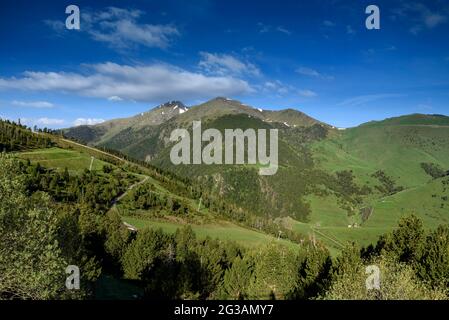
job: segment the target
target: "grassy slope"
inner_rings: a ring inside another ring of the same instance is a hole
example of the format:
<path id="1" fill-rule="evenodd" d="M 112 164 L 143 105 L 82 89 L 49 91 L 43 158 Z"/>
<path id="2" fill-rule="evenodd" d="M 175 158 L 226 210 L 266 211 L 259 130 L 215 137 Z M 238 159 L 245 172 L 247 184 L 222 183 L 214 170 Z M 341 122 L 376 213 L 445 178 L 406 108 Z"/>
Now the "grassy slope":
<path id="1" fill-rule="evenodd" d="M 369 176 L 378 169 L 382 169 L 407 189 L 397 194 L 381 199 L 374 197 L 367 198 L 365 204 L 374 207 L 374 213 L 361 228 L 348 228 L 348 224 L 359 222 L 357 217 L 348 217 L 345 211 L 339 208 L 334 197 L 326 197 L 308 196 L 312 209 L 309 223 L 292 222 L 294 230 L 306 234 L 315 234 L 316 238 L 323 241 L 334 252 L 340 249 L 342 244 L 348 241 L 355 241 L 364 244 L 375 242 L 379 235 L 391 230 L 396 224 L 400 216 L 413 213 L 421 217 L 428 228 L 449 221 L 449 204 L 441 198 L 449 192 L 443 189 L 440 179 L 429 183 L 430 179 L 420 167 L 420 162 L 434 162 L 445 168 L 449 168 L 449 127 L 438 119 L 438 124 L 433 126 L 432 122 L 423 125 L 415 120 L 401 118 L 399 122 L 395 120 L 384 123 L 372 123 L 337 133 L 330 138 L 314 144 L 314 156 L 320 167 L 332 172 L 339 170 L 353 170 L 359 183 L 367 183 L 372 187 L 378 182 Z M 273 240 L 272 237 L 234 225 L 224 225 L 222 221 L 208 222 L 193 227 L 200 236 L 214 236 L 224 239 L 237 239 L 244 244 L 264 243 L 263 238 Z M 32 160 L 39 160 L 44 164 L 62 168 L 66 166 L 78 170 L 89 167 L 91 150 L 86 150 L 85 155 L 77 155 L 75 151 L 54 149 L 23 153 Z M 161 226 L 168 232 L 181 224 L 170 221 L 151 221 L 141 219 L 135 222 L 137 227 L 150 224 Z M 169 192 L 160 187 L 163 192 Z"/>
<path id="2" fill-rule="evenodd" d="M 39 149 L 31 151 L 18 153 L 19 157 L 23 159 L 29 159 L 33 163 L 39 162 L 39 163 L 48 168 L 56 168 L 63 169 L 67 167 L 71 173 L 79 173 L 86 169 L 90 169 L 91 159 L 91 154 L 76 151 L 57 148 L 42 149 Z M 92 171 L 101 170 L 103 166 L 109 164 L 101 160 L 94 159 L 92 166 Z"/>
<path id="3" fill-rule="evenodd" d="M 88 149 L 83 150 L 78 146 L 78 151 L 58 148 L 40 149 L 18 153 L 18 156 L 23 159 L 28 159 L 33 162 L 39 162 L 44 166 L 49 168 L 60 169 L 68 168 L 71 173 L 76 174 L 81 172 L 85 169 L 89 169 L 92 150 Z M 265 245 L 271 241 L 277 241 L 275 237 L 239 226 L 230 222 L 222 221 L 212 217 L 207 223 L 203 224 L 193 224 L 191 225 L 197 235 L 201 238 L 208 236 L 212 238 L 217 238 L 223 240 L 233 240 L 243 245 L 256 246 Z M 134 217 L 124 217 L 123 220 L 139 228 L 150 226 L 160 227 L 167 232 L 173 232 L 178 228 L 182 227 L 183 223 L 177 223 L 166 221 L 157 221 Z M 157 180 L 150 177 L 149 182 L 153 184 L 159 192 L 169 194 L 174 198 L 180 198 L 190 203 L 194 206 L 199 206 L 195 199 L 187 199 L 171 193 L 159 184 Z M 96 159 L 93 164 L 92 170 L 100 170 L 109 163 Z M 297 245 L 289 241 L 279 240 L 279 242 L 293 248 L 297 248 Z M 210 219 L 211 215 L 203 208 L 202 213 L 206 214 Z"/>
<path id="4" fill-rule="evenodd" d="M 427 226 L 434 226 L 439 223 L 446 222 L 449 212 L 447 208 L 439 208 L 440 203 L 431 203 L 431 199 L 432 187 L 428 185 L 429 179 L 420 166 L 420 162 L 432 162 L 449 169 L 449 128 L 442 119 L 424 118 L 418 116 L 389 120 L 385 122 L 375 122 L 332 134 L 330 138 L 317 143 L 313 146 L 315 159 L 319 161 L 319 167 L 331 172 L 339 170 L 353 170 L 359 183 L 373 187 L 379 182 L 370 175 L 381 168 L 399 184 L 408 189 L 392 197 L 394 201 L 389 206 L 376 196 L 366 198 L 366 205 L 374 206 L 374 214 L 366 224 L 359 228 L 348 228 L 349 223 L 360 222 L 358 217 L 348 217 L 345 211 L 339 208 L 335 198 L 308 196 L 312 209 L 309 224 L 294 222 L 294 230 L 306 234 L 315 233 L 316 237 L 324 242 L 333 250 L 337 250 L 347 241 L 354 241 L 364 244 L 372 243 L 377 240 L 378 236 L 390 230 L 396 225 L 400 215 L 414 213 L 421 217 Z M 275 178 L 283 177 L 282 185 L 289 186 L 288 178 L 296 175 L 290 174 L 286 177 L 281 173 L 292 164 L 285 161 L 296 157 L 281 157 L 282 166 Z M 213 168 L 192 168 L 191 174 L 195 176 Z M 297 163 L 292 167 L 298 172 Z M 246 117 L 246 121 L 252 120 Z M 285 151 L 280 154 L 286 155 Z"/>
<path id="5" fill-rule="evenodd" d="M 284 239 L 277 240 L 273 237 L 263 233 L 241 227 L 229 222 L 221 221 L 215 221 L 215 223 L 199 225 L 190 225 L 199 238 L 211 237 L 212 238 L 217 238 L 221 240 L 228 240 L 235 241 L 245 246 L 253 247 L 265 245 L 271 241 L 276 241 L 293 249 L 297 249 L 298 245 L 289 241 L 283 240 Z M 169 233 L 174 233 L 178 228 L 182 226 L 181 224 L 167 221 L 154 221 L 141 218 L 131 217 L 123 217 L 123 220 L 139 229 L 147 227 L 160 228 Z"/>
<path id="6" fill-rule="evenodd" d="M 317 157 L 323 167 L 331 171 L 350 169 L 361 179 L 370 180 L 369 175 L 380 168 L 397 180 L 399 184 L 408 187 L 418 186 L 428 181 L 428 177 L 420 167 L 420 162 L 432 162 L 449 169 L 449 126 L 395 125 L 366 125 L 344 131 L 338 138 L 320 142 L 315 145 Z"/>
<path id="7" fill-rule="evenodd" d="M 295 229 L 304 233 L 312 232 L 311 227 L 322 232 L 326 237 L 316 233 L 316 237 L 330 246 L 339 247 L 331 238 L 341 242 L 355 241 L 366 245 L 377 240 L 378 236 L 392 229 L 401 216 L 413 213 L 423 219 L 426 227 L 435 227 L 439 224 L 449 222 L 449 203 L 441 198 L 449 195 L 449 191 L 443 188 L 442 179 L 431 181 L 420 166 L 420 162 L 432 162 L 449 169 L 449 126 L 442 125 L 442 120 L 438 118 L 438 125 L 434 125 L 425 119 L 426 126 L 419 123 L 423 120 L 419 117 L 408 118 L 404 117 L 397 120 L 390 120 L 385 123 L 372 123 L 341 132 L 336 137 L 316 143 L 314 147 L 314 154 L 321 167 L 332 172 L 339 170 L 353 170 L 359 183 L 368 183 L 371 187 L 377 183 L 370 175 L 380 168 L 407 189 L 390 197 L 380 198 L 368 197 L 365 204 L 373 207 L 374 211 L 369 220 L 360 228 L 348 228 L 348 224 L 358 221 L 359 217 L 349 217 L 337 205 L 335 199 L 328 197 L 309 197 L 312 208 L 311 220 L 309 224 L 295 223 Z"/>

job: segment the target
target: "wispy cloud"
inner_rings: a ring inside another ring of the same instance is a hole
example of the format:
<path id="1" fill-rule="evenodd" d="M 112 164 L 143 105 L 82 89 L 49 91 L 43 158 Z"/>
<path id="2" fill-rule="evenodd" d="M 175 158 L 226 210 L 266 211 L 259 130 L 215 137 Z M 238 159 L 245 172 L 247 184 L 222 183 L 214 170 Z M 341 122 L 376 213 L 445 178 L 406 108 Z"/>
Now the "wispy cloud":
<path id="1" fill-rule="evenodd" d="M 290 35 L 292 32 L 289 30 L 281 26 L 279 26 L 275 29 L 278 31 L 285 34 Z"/>
<path id="2" fill-rule="evenodd" d="M 102 119 L 92 118 L 77 118 L 73 123 L 74 126 L 89 125 L 93 125 L 97 124 L 102 123 L 106 120 Z"/>
<path id="3" fill-rule="evenodd" d="M 334 77 L 329 75 L 323 74 L 314 69 L 306 67 L 300 67 L 295 71 L 300 74 L 311 77 L 323 79 L 330 80 L 334 79 Z"/>
<path id="4" fill-rule="evenodd" d="M 221 54 L 205 52 L 200 52 L 201 57 L 201 61 L 199 63 L 199 67 L 209 74 L 222 75 L 236 75 L 240 76 L 245 74 L 255 76 L 260 76 L 261 74 L 260 70 L 253 64 L 249 62 L 241 60 L 231 55 L 227 54 Z"/>
<path id="5" fill-rule="evenodd" d="M 118 8 L 114 7 L 109 7 L 104 10 L 96 12 L 91 12 L 85 9 L 81 13 L 81 19 L 82 21 L 80 30 L 89 34 L 93 40 L 103 42 L 114 48 L 121 49 L 128 49 L 134 46 L 139 46 L 163 48 L 168 48 L 175 37 L 181 35 L 176 27 L 172 25 L 150 24 L 139 23 L 138 19 L 145 13 L 143 11 Z M 60 33 L 65 31 L 65 25 L 62 21 L 52 20 L 46 20 L 43 22 L 57 32 Z"/>
<path id="6" fill-rule="evenodd" d="M 22 77 L 0 78 L 0 89 L 7 89 L 37 91 L 52 91 L 64 93 L 72 93 L 83 96 L 107 99 L 116 95 L 122 99 L 146 102 L 158 102 L 175 98 L 187 100 L 194 99 L 206 99 L 217 96 L 233 96 L 253 92 L 252 88 L 247 81 L 231 76 L 211 76 L 196 72 L 192 72 L 168 64 L 157 64 L 133 66 L 129 65 L 122 65 L 110 62 L 86 66 L 86 72 L 82 73 L 26 71 Z"/>
<path id="7" fill-rule="evenodd" d="M 324 26 L 329 27 L 335 27 L 336 25 L 335 23 L 329 20 L 324 20 L 323 23 Z"/>
<path id="8" fill-rule="evenodd" d="M 291 35 L 292 33 L 292 32 L 283 26 L 277 26 L 267 25 L 263 23 L 259 22 L 257 25 L 259 29 L 259 33 L 266 33 L 274 31 L 274 32 L 278 32 L 283 33 L 287 35 Z"/>
<path id="9" fill-rule="evenodd" d="M 15 100 L 11 101 L 11 103 L 12 105 L 22 107 L 41 108 L 51 108 L 55 107 L 55 105 L 49 102 L 45 101 L 22 101 Z"/>
<path id="10" fill-rule="evenodd" d="M 383 94 L 378 94 L 364 95 L 353 97 L 345 100 L 337 104 L 336 106 L 341 107 L 354 107 L 380 100 L 392 98 L 397 98 L 405 96 L 402 94 L 381 93 Z"/>
<path id="11" fill-rule="evenodd" d="M 428 12 L 428 13 L 424 15 L 424 21 L 425 25 L 429 28 L 433 28 L 447 21 L 447 17 L 437 13 Z"/>
<path id="12" fill-rule="evenodd" d="M 115 95 L 113 96 L 108 97 L 108 100 L 111 101 L 115 101 L 115 102 L 119 101 L 123 101 L 124 100 L 120 97 Z"/>
<path id="13" fill-rule="evenodd" d="M 282 82 L 279 80 L 273 80 L 271 81 L 266 81 L 263 85 L 263 91 L 268 92 L 273 92 L 280 96 L 281 96 L 288 93 L 289 92 L 294 89 L 292 86 L 286 85 Z"/>
<path id="14" fill-rule="evenodd" d="M 66 26 L 64 22 L 57 20 L 45 20 L 42 22 L 55 31 L 57 34 L 62 35 L 66 30 Z"/>
<path id="15" fill-rule="evenodd" d="M 291 85 L 286 84 L 279 80 L 272 80 L 270 81 L 266 81 L 263 85 L 258 87 L 260 91 L 269 94 L 275 93 L 274 94 L 279 97 L 282 97 L 288 94 L 293 95 L 299 95 L 303 97 L 309 98 L 316 97 L 317 93 L 311 90 L 305 89 L 299 89 Z"/>
<path id="16" fill-rule="evenodd" d="M 306 89 L 304 90 L 298 90 L 299 95 L 303 96 L 304 97 L 310 98 L 312 97 L 316 97 L 317 95 L 317 93 L 311 90 Z"/>
<path id="17" fill-rule="evenodd" d="M 39 118 L 21 118 L 21 123 L 31 126 L 37 125 L 38 126 L 60 126 L 65 124 L 65 120 L 64 119 L 50 118 L 46 117 L 43 117 Z"/>
<path id="18" fill-rule="evenodd" d="M 390 46 L 378 49 L 371 48 L 364 50 L 362 50 L 362 53 L 366 55 L 375 55 L 375 54 L 388 52 L 395 51 L 397 50 L 396 46 L 392 45 L 390 45 Z"/>
<path id="19" fill-rule="evenodd" d="M 440 12 L 434 11 L 428 8 L 424 3 L 416 2 L 403 2 L 401 6 L 396 8 L 392 9 L 392 20 L 396 20 L 399 19 L 411 21 L 413 24 L 409 29 L 410 33 L 416 35 L 423 31 L 427 29 L 432 29 L 448 21 L 448 12 Z"/>

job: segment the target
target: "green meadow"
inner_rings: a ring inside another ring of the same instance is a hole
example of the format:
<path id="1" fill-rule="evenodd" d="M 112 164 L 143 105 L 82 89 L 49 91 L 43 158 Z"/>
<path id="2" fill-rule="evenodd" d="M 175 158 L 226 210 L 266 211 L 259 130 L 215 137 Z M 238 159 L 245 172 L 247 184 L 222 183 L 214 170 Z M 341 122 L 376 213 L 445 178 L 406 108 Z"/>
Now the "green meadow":
<path id="1" fill-rule="evenodd" d="M 69 172 L 74 173 L 79 173 L 88 168 L 89 170 L 92 159 L 90 154 L 86 152 L 82 152 L 58 148 L 54 147 L 55 148 L 41 149 L 19 153 L 18 156 L 23 159 L 29 159 L 33 163 L 39 163 L 48 168 L 61 169 L 68 168 Z M 92 165 L 92 170 L 102 170 L 103 166 L 108 165 L 106 162 L 94 158 Z"/>

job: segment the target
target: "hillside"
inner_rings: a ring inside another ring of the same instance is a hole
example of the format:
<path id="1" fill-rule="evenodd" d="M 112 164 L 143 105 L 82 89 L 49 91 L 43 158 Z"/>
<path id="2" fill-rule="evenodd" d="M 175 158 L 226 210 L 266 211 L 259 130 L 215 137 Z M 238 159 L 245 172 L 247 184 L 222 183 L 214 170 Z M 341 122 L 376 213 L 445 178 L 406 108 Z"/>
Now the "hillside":
<path id="1" fill-rule="evenodd" d="M 437 221 L 444 222 L 449 216 L 449 210 L 443 199 L 447 190 L 429 194 L 435 181 L 423 169 L 422 164 L 430 164 L 445 170 L 449 169 L 449 117 L 438 115 L 427 115 L 415 114 L 371 122 L 345 130 L 336 130 L 296 110 L 269 111 L 246 106 L 235 100 L 223 98 L 216 98 L 201 105 L 195 106 L 157 125 L 129 128 L 113 135 L 101 145 L 120 150 L 134 157 L 149 161 L 154 165 L 197 182 L 230 204 L 258 215 L 272 218 L 289 217 L 294 219 L 292 223 L 287 223 L 288 227 L 303 234 L 314 234 L 331 248 L 339 250 L 346 241 L 356 241 L 366 244 L 372 242 L 381 234 L 391 229 L 400 216 L 415 212 L 429 226 L 434 226 Z M 202 119 L 203 129 L 216 128 L 222 131 L 226 128 L 279 128 L 279 170 L 275 176 L 258 176 L 257 166 L 195 165 L 174 166 L 169 159 L 169 153 L 172 145 L 168 141 L 169 132 L 178 127 L 190 128 L 192 120 Z M 408 199 L 398 195 L 409 195 L 424 199 L 419 205 L 415 201 L 397 200 L 388 203 L 386 199 Z M 372 212 L 365 222 L 363 212 Z"/>
<path id="2" fill-rule="evenodd" d="M 344 168 L 354 170 L 361 179 L 369 179 L 368 176 L 378 169 L 382 169 L 397 180 L 399 184 L 409 187 L 416 186 L 426 182 L 428 178 L 419 165 L 424 162 L 434 163 L 445 168 L 449 168 L 449 117 L 441 116 L 410 115 L 401 117 L 388 119 L 380 122 L 372 122 L 339 132 L 337 137 L 314 144 L 315 153 L 322 166 L 331 171 L 339 170 Z"/>
<path id="3" fill-rule="evenodd" d="M 158 106 L 148 111 L 129 118 L 115 119 L 100 124 L 89 126 L 81 126 L 70 128 L 63 130 L 64 134 L 67 136 L 89 144 L 102 145 L 110 147 L 115 145 L 115 149 L 124 150 L 125 148 L 134 149 L 127 142 L 134 144 L 141 144 L 145 142 L 141 140 L 151 140 L 151 137 L 146 139 L 147 134 L 151 134 L 155 129 L 159 134 L 162 130 L 159 126 L 170 122 L 179 127 L 186 127 L 191 126 L 192 121 L 197 120 L 208 121 L 226 115 L 245 114 L 262 120 L 266 122 L 272 122 L 280 124 L 285 127 L 292 126 L 311 126 L 320 122 L 308 116 L 303 113 L 292 109 L 276 111 L 264 110 L 245 105 L 238 101 L 225 98 L 216 98 L 202 104 L 188 108 L 181 102 L 177 101 L 168 102 Z M 142 158 L 140 154 L 138 158 Z M 119 145 L 117 141 L 121 142 Z"/>
<path id="4" fill-rule="evenodd" d="M 410 114 L 412 115 L 407 115 L 396 117 L 390 118 L 380 121 L 375 121 L 369 122 L 363 125 L 407 125 L 430 126 L 449 126 L 449 117 L 444 115 L 432 114 Z"/>
<path id="5" fill-rule="evenodd" d="M 315 226 L 326 234 L 341 240 L 354 240 L 366 244 L 370 243 L 393 226 L 399 217 L 412 213 L 422 218 L 427 227 L 433 227 L 439 223 L 448 223 L 449 211 L 447 177 L 436 179 L 429 175 L 422 167 L 423 162 L 440 168 L 444 173 L 449 167 L 449 117 L 430 115 L 410 115 L 365 124 L 339 132 L 330 138 L 312 144 L 312 151 L 318 167 L 328 172 L 336 172 L 340 170 L 351 170 L 358 182 L 371 188 L 370 194 L 364 197 L 358 206 L 360 214 L 353 216 L 347 216 L 337 203 L 337 199 L 327 196 L 311 199 L 312 211 L 310 224 Z M 367 222 L 363 222 L 362 216 L 363 208 L 372 210 Z M 382 171 L 384 175 L 373 176 L 377 171 Z M 299 231 L 306 232 L 308 228 L 298 227 Z M 359 224 L 357 228 L 347 228 L 355 223 Z M 327 239 L 323 240 L 331 244 Z"/>
<path id="6" fill-rule="evenodd" d="M 187 108 L 182 102 L 176 101 L 171 101 L 160 105 L 146 112 L 144 112 L 129 118 L 114 119 L 95 125 L 84 125 L 64 130 L 64 132 L 67 136 L 75 138 L 80 141 L 91 144 L 98 144 L 106 142 L 110 139 L 124 130 L 137 129 L 149 126 L 156 126 L 161 124 L 175 116 L 185 112 Z"/>
<path id="7" fill-rule="evenodd" d="M 20 147 L 15 154 L 18 158 L 30 161 L 30 166 L 38 166 L 52 173 L 57 178 L 65 174 L 65 170 L 72 176 L 82 176 L 89 172 L 101 175 L 118 170 L 127 174 L 130 184 L 123 183 L 128 188 L 125 193 L 123 189 L 113 195 L 116 199 L 109 204 L 109 211 L 122 216 L 124 222 L 131 222 L 133 228 L 139 229 L 148 226 L 157 226 L 168 232 L 173 232 L 186 225 L 192 225 L 200 238 L 208 236 L 225 240 L 235 240 L 242 245 L 256 246 L 273 241 L 279 227 L 275 227 L 273 231 L 262 228 L 245 225 L 248 221 L 234 221 L 228 216 L 221 214 L 213 209 L 215 199 L 199 187 L 187 181 L 143 163 L 129 159 L 124 155 L 111 153 L 75 142 L 50 133 L 40 131 L 35 133 L 14 123 L 0 123 L 5 138 L 12 134 L 23 138 L 14 144 Z M 139 207 L 130 196 L 136 191 L 150 189 L 164 199 L 165 204 L 157 209 L 150 206 L 143 208 Z M 279 239 L 282 244 L 293 248 L 298 245 L 288 240 Z M 167 203 L 181 207 L 183 212 L 174 210 Z M 270 225 L 269 221 L 259 221 L 259 223 Z M 33 141 L 44 141 L 44 145 L 37 144 Z M 62 184 L 59 189 L 63 189 Z"/>
<path id="8" fill-rule="evenodd" d="M 47 131 L 35 132 L 13 123 L 4 123 L 0 132 L 5 139 L 16 137 L 12 152 L 0 156 L 3 166 L 1 186 L 9 191 L 0 194 L 7 202 L 1 213 L 16 212 L 14 216 L 33 220 L 14 229 L 8 228 L 2 242 L 2 252 L 10 255 L 4 244 L 20 229 L 20 239 L 35 241 L 36 228 L 40 235 L 36 245 L 53 264 L 39 265 L 38 273 L 43 273 L 50 268 L 58 275 L 64 265 L 76 263 L 83 271 L 83 294 L 89 297 L 129 299 L 159 297 L 182 299 L 239 298 L 228 286 L 235 272 L 239 286 L 243 280 L 247 285 L 248 299 L 268 298 L 273 282 L 285 285 L 276 294 L 278 299 L 307 299 L 328 292 L 322 284 L 335 280 L 333 270 L 339 268 L 349 254 L 357 259 L 377 257 L 381 250 L 388 250 L 402 259 L 402 252 L 409 252 L 407 239 L 411 237 L 423 250 L 423 258 L 435 252 L 433 236 L 440 240 L 447 230 L 440 225 L 449 222 L 448 198 L 449 178 L 442 149 L 422 143 L 442 137 L 432 130 L 423 132 L 427 140 L 410 140 L 409 149 L 424 149 L 435 159 L 440 156 L 440 164 L 426 162 L 419 165 L 426 178 L 421 181 L 409 179 L 399 188 L 396 176 L 390 176 L 378 167 L 379 163 L 361 157 L 365 140 L 380 143 L 385 136 L 367 126 L 328 135 L 327 128 L 321 124 L 292 128 L 264 121 L 243 113 L 215 117 L 205 121 L 205 128 L 271 128 L 279 125 L 281 162 L 278 174 L 265 178 L 258 175 L 255 166 L 222 166 L 172 167 L 165 156 L 168 146 L 153 161 L 157 166 L 133 159 L 117 151 L 108 151 L 81 144 Z M 397 145 L 383 146 L 385 163 L 389 163 L 388 173 L 398 169 L 391 160 L 392 150 L 407 140 L 409 132 L 397 129 L 412 126 L 422 128 L 422 124 L 413 124 L 387 131 Z M 435 284 L 441 283 L 442 276 L 422 271 L 440 261 L 417 259 L 417 275 Z M 15 261 L 19 256 L 22 265 L 27 265 L 27 246 L 17 247 L 13 242 Z M 362 169 L 351 171 L 344 165 L 345 159 L 350 160 Z M 350 242 L 361 245 L 378 244 L 359 252 Z M 280 276 L 274 277 L 272 265 L 284 266 Z M 332 162 L 331 150 L 341 150 L 338 162 Z M 13 199 L 32 207 L 26 209 L 8 203 Z M 360 146 L 353 155 L 346 146 L 351 144 Z M 254 215 L 266 209 L 279 211 L 270 214 Z M 321 287 L 320 291 L 310 289 L 310 280 Z M 447 250 L 447 243 L 436 246 L 439 251 Z M 419 171 L 411 163 L 408 170 Z M 397 239 L 405 239 L 405 249 Z M 298 212 L 307 212 L 307 216 L 298 216 Z M 284 280 L 294 275 L 294 282 Z M 381 242 L 378 236 L 387 234 Z"/>

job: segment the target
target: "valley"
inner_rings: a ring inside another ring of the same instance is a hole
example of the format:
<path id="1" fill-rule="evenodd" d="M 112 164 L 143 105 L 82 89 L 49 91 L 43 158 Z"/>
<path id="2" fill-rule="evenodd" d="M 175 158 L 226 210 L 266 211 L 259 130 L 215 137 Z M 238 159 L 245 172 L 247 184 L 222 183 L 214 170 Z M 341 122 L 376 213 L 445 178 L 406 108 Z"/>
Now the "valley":
<path id="1" fill-rule="evenodd" d="M 305 278 L 310 272 L 318 277 L 320 267 L 330 277 L 328 263 L 335 265 L 354 248 L 364 248 L 369 255 L 382 250 L 384 236 L 393 237 L 400 223 L 422 224 L 423 232 L 433 235 L 449 222 L 449 124 L 448 117 L 431 115 L 412 115 L 339 130 L 294 111 L 287 111 L 289 123 L 282 117 L 284 111 L 272 112 L 251 108 L 233 100 L 217 98 L 201 106 L 179 109 L 180 102 L 165 104 L 136 117 L 93 126 L 76 127 L 60 131 L 33 131 L 15 123 L 2 122 L 0 142 L 9 152 L 2 161 L 16 161 L 18 177 L 24 176 L 24 187 L 35 195 L 48 193 L 58 218 L 65 245 L 63 252 L 83 261 L 83 270 L 88 270 L 88 281 L 99 299 L 108 298 L 127 299 L 161 293 L 161 284 L 186 293 L 166 292 L 167 296 L 187 298 L 194 292 L 196 298 L 216 296 L 234 297 L 231 288 L 222 287 L 230 280 L 227 276 L 240 266 L 239 257 L 262 263 L 251 265 L 251 272 L 269 272 L 268 261 L 285 263 L 291 269 L 301 260 L 298 284 L 302 289 L 293 289 L 290 282 L 277 294 L 279 298 L 316 296 L 316 291 L 308 291 Z M 188 131 L 191 117 L 200 117 L 205 129 L 214 128 L 219 132 L 229 129 L 277 129 L 279 133 L 279 170 L 274 176 L 262 176 L 258 174 L 259 165 L 182 164 L 172 165 L 169 155 L 173 143 L 168 138 L 172 129 L 180 126 Z M 176 259 L 175 277 L 187 277 L 187 281 L 200 281 L 208 273 L 191 273 L 190 266 L 207 261 L 207 266 L 217 278 L 208 278 L 209 286 L 180 288 L 162 281 L 160 276 L 152 276 L 149 287 L 139 270 L 142 256 L 153 244 L 142 244 L 143 239 L 156 239 L 154 252 L 161 252 L 165 258 L 158 260 L 157 273 L 168 269 L 166 259 Z M 265 298 L 266 291 L 249 286 L 250 298 Z M 64 234 L 80 232 L 81 249 L 71 242 L 77 240 Z M 272 274 L 270 280 L 283 284 L 282 275 Z M 183 256 L 185 245 L 193 256 L 187 262 Z M 144 117 L 156 122 L 148 124 L 135 118 Z M 265 113 L 280 120 L 269 120 Z M 227 262 L 218 261 L 234 261 L 231 270 Z M 246 279 L 255 286 L 257 280 Z M 328 280 L 316 278 L 313 283 Z"/>
<path id="2" fill-rule="evenodd" d="M 127 124 L 124 119 L 120 120 L 121 131 L 115 129 L 95 140 L 85 140 L 84 131 L 112 126 L 116 121 L 91 127 L 68 129 L 65 134 L 80 141 L 118 148 L 124 152 L 184 177 L 203 183 L 230 202 L 258 215 L 288 220 L 287 227 L 308 237 L 314 236 L 337 253 L 345 243 L 352 241 L 365 245 L 375 242 L 379 236 L 391 230 L 401 216 L 413 213 L 421 217 L 429 229 L 449 220 L 449 204 L 446 200 L 448 191 L 444 184 L 447 178 L 434 179 L 423 170 L 421 163 L 431 163 L 447 170 L 449 166 L 449 117 L 434 115 L 412 115 L 364 124 L 358 127 L 340 130 L 311 118 L 295 110 L 268 111 L 243 105 L 237 101 L 223 98 L 217 98 L 198 106 L 186 108 L 187 112 L 172 114 L 163 121 L 153 122 L 143 131 L 150 136 L 143 135 L 141 121 L 136 127 L 134 117 Z M 274 177 L 258 177 L 251 166 L 189 165 L 173 166 L 168 156 L 171 145 L 167 138 L 172 127 L 178 126 L 188 129 L 189 120 L 202 120 L 205 128 L 216 128 L 221 131 L 227 128 L 276 128 L 280 130 L 279 153 L 279 171 Z M 152 121 L 157 114 L 175 112 L 174 106 L 167 103 L 146 113 L 146 117 Z M 134 147 L 124 144 L 120 149 L 120 144 L 127 135 L 141 151 L 133 153 Z M 362 218 L 362 210 L 371 212 L 366 222 Z M 152 154 L 142 155 L 142 150 L 148 150 Z"/>

